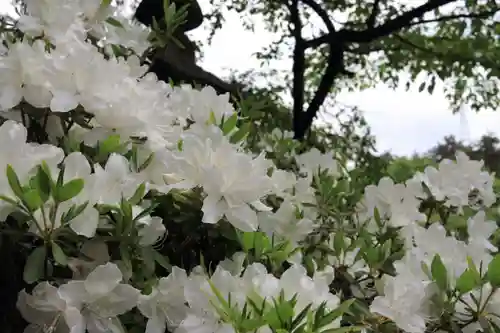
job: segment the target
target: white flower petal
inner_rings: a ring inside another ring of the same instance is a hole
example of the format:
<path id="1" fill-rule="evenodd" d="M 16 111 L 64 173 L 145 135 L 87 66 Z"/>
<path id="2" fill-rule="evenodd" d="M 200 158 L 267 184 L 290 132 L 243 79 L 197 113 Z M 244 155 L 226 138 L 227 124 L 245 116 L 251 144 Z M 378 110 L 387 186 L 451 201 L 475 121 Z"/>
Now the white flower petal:
<path id="1" fill-rule="evenodd" d="M 251 232 L 257 230 L 258 224 L 258 220 L 256 212 L 251 209 L 248 205 L 245 204 L 240 206 L 232 208 L 225 213 L 228 220 L 232 225 L 241 230 L 247 232 Z"/>
<path id="2" fill-rule="evenodd" d="M 76 108 L 79 104 L 78 98 L 74 93 L 63 91 L 53 91 L 53 96 L 50 103 L 50 109 L 54 112 L 68 112 Z"/>
<path id="3" fill-rule="evenodd" d="M 118 286 L 121 281 L 123 277 L 121 272 L 117 265 L 111 263 L 107 263 L 99 266 L 92 272 L 91 272 L 84 282 L 86 290 L 91 294 L 98 295 L 103 295 L 109 293 Z"/>
<path id="4" fill-rule="evenodd" d="M 17 87 L 11 85 L 7 86 L 0 87 L 0 111 L 5 111 L 14 107 L 20 103 L 23 97 L 23 92 L 21 86 Z"/>
<path id="5" fill-rule="evenodd" d="M 99 220 L 99 212 L 93 207 L 87 206 L 83 212 L 79 215 L 74 218 L 69 224 L 71 229 L 77 234 L 88 238 L 92 238 L 95 234 L 98 226 Z"/>
<path id="6" fill-rule="evenodd" d="M 207 195 L 203 201 L 202 212 L 204 213 L 202 221 L 205 223 L 216 224 L 222 217 L 224 213 L 224 204 L 222 201 L 220 196 L 214 195 Z"/>

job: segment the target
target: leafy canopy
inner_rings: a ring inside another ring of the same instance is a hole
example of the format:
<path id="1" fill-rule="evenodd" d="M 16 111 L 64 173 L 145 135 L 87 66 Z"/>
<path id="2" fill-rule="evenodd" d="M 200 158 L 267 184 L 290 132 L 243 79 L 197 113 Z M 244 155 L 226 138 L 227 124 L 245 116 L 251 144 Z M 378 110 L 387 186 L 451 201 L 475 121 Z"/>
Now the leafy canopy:
<path id="1" fill-rule="evenodd" d="M 495 0 L 430 0 L 426 1 L 408 0 L 403 1 L 387 0 L 321 0 L 315 1 L 299 1 L 305 42 L 309 47 L 306 54 L 305 88 L 310 94 L 317 86 L 327 62 L 328 44 L 336 36 L 341 36 L 345 39 L 344 67 L 356 74 L 355 79 L 339 76 L 331 91 L 337 92 L 342 88 L 353 90 L 370 88 L 381 82 L 393 87 L 404 85 L 408 89 L 415 85 L 432 93 L 437 85 L 444 81 L 444 91 L 456 112 L 463 103 L 468 103 L 475 110 L 486 108 L 496 109 L 499 104 L 500 47 L 498 18 L 500 14 L 500 3 Z M 228 9 L 237 11 L 248 29 L 252 29 L 258 17 L 263 18 L 269 31 L 279 36 L 274 43 L 258 54 L 263 63 L 270 60 L 289 58 L 294 42 L 290 28 L 290 15 L 289 4 L 283 0 L 209 0 L 211 5 L 210 12 L 206 13 L 214 32 L 221 27 Z M 323 15 L 333 23 L 335 33 L 327 32 L 318 14 Z M 410 74 L 403 78 L 402 71 Z"/>

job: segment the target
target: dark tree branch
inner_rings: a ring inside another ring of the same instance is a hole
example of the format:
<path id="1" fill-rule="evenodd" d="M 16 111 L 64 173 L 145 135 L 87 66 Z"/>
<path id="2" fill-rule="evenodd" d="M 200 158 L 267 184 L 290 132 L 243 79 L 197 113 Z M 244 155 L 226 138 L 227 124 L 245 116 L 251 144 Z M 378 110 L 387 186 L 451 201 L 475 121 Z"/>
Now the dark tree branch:
<path id="1" fill-rule="evenodd" d="M 295 40 L 295 44 L 293 54 L 293 79 L 292 94 L 294 103 L 293 104 L 293 125 L 294 129 L 300 128 L 302 120 L 303 107 L 304 103 L 304 84 L 305 62 L 305 51 L 304 42 L 302 36 L 302 23 L 300 18 L 299 5 L 299 0 L 291 0 L 289 7 L 292 25 L 291 32 Z"/>
<path id="2" fill-rule="evenodd" d="M 304 138 L 305 134 L 312 124 L 313 120 L 328 94 L 333 84 L 336 77 L 341 73 L 346 72 L 343 63 L 344 43 L 339 39 L 329 41 L 329 54 L 325 71 L 320 81 L 318 88 L 309 104 L 305 113 L 303 113 L 303 95 L 297 96 L 296 88 L 299 84 L 295 70 L 294 74 L 294 119 L 298 121 L 294 121 L 294 138 L 301 140 Z M 326 12 L 313 0 L 303 0 L 303 2 L 311 8 L 323 21 L 328 31 L 328 34 L 335 35 L 336 33 L 334 25 Z M 301 55 L 304 56 L 304 49 L 302 37 L 298 39 L 296 35 L 296 49 L 300 42 Z M 300 86 L 304 87 L 303 77 L 303 73 L 299 73 L 301 79 Z M 295 14 L 292 7 L 292 17 L 298 14 L 298 10 Z M 300 66 L 304 66 L 303 62 Z M 296 68 L 294 63 L 294 69 Z"/>
<path id="3" fill-rule="evenodd" d="M 313 0 L 303 0 L 304 4 L 305 4 L 311 8 L 321 19 L 325 25 L 329 34 L 335 33 L 335 28 L 333 24 L 331 19 L 326 11 L 317 3 Z"/>
<path id="4" fill-rule="evenodd" d="M 369 43 L 376 39 L 387 36 L 394 32 L 398 31 L 411 24 L 412 20 L 421 17 L 426 13 L 457 0 L 430 0 L 422 5 L 402 14 L 395 18 L 387 21 L 379 26 L 359 31 L 342 29 L 337 33 L 343 35 L 343 39 L 347 43 Z M 316 47 L 329 42 L 334 37 L 330 32 L 320 37 L 305 42 L 307 47 Z"/>
<path id="5" fill-rule="evenodd" d="M 422 24 L 433 23 L 443 22 L 451 20 L 463 18 L 467 19 L 484 19 L 494 15 L 498 12 L 500 11 L 500 7 L 494 10 L 493 10 L 475 13 L 464 14 L 460 14 L 444 16 L 432 19 L 415 21 L 416 22 L 412 22 L 407 26 L 409 27 Z"/>
<path id="6" fill-rule="evenodd" d="M 295 130 L 295 139 L 302 139 L 307 131 L 312 125 L 313 120 L 330 91 L 337 76 L 345 71 L 343 67 L 343 52 L 344 54 L 343 46 L 344 44 L 342 40 L 338 40 L 335 44 L 333 41 L 330 45 L 330 49 L 327 62 L 327 66 L 318 86 L 317 90 L 308 106 L 303 120 Z"/>
<path id="7" fill-rule="evenodd" d="M 380 1 L 382 0 L 375 0 L 373 5 L 372 10 L 369 17 L 368 18 L 366 24 L 368 29 L 369 28 L 373 28 L 375 27 L 376 19 L 380 11 Z"/>

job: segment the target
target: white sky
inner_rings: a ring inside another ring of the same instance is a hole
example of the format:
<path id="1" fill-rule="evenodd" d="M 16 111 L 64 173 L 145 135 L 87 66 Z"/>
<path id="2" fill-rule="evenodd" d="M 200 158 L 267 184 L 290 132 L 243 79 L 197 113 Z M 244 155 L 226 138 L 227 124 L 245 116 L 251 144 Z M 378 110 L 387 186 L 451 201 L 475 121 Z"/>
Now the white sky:
<path id="1" fill-rule="evenodd" d="M 430 148 L 446 135 L 453 134 L 458 138 L 474 140 L 484 134 L 490 132 L 500 136 L 500 113 L 487 110 L 477 113 L 465 109 L 462 116 L 452 114 L 442 91 L 437 88 L 432 96 L 424 92 L 420 93 L 416 91 L 405 92 L 402 88 L 395 91 L 383 85 L 361 92 L 342 94 L 338 99 L 344 104 L 357 106 L 362 110 L 377 140 L 377 148 L 381 151 L 390 150 L 393 154 L 406 155 L 416 152 L 423 152 Z M 217 32 L 210 47 L 204 49 L 204 58 L 201 64 L 205 69 L 211 71 L 217 75 L 226 75 L 231 68 L 241 71 L 259 68 L 259 61 L 252 55 L 270 43 L 273 37 L 262 25 L 257 25 L 253 33 L 245 30 L 238 15 L 229 13 L 222 29 Z M 10 0 L 0 0 L 0 13 L 10 9 Z M 203 38 L 207 34 L 201 29 L 193 35 L 198 38 Z M 208 0 L 199 0 L 203 8 Z"/>

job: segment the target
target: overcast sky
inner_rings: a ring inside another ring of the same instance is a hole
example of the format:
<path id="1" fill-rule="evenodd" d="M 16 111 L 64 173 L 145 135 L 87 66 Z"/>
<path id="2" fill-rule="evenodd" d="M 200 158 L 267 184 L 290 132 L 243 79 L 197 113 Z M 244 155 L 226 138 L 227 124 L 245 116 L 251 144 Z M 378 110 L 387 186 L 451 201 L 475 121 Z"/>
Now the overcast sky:
<path id="1" fill-rule="evenodd" d="M 436 89 L 433 95 L 418 91 L 405 92 L 402 88 L 395 91 L 383 85 L 362 92 L 342 94 L 339 98 L 342 103 L 359 107 L 363 112 L 377 140 L 377 146 L 380 151 L 388 150 L 399 155 L 408 155 L 414 152 L 423 152 L 432 147 L 446 135 L 453 134 L 459 138 L 473 140 L 488 132 L 500 135 L 500 113 L 486 110 L 477 114 L 465 108 L 461 115 L 452 115 L 442 91 Z M 222 29 L 217 32 L 210 47 L 204 50 L 204 58 L 201 65 L 206 69 L 218 75 L 226 75 L 229 69 L 236 68 L 241 71 L 258 68 L 259 62 L 252 55 L 270 42 L 273 36 L 265 30 L 262 25 L 257 25 L 254 32 L 245 31 L 238 16 L 228 14 Z M 10 0 L 0 0 L 0 13 L 9 10 Z M 193 34 L 198 38 L 202 38 L 206 35 L 202 29 Z M 208 1 L 200 0 L 201 7 L 205 7 Z"/>

